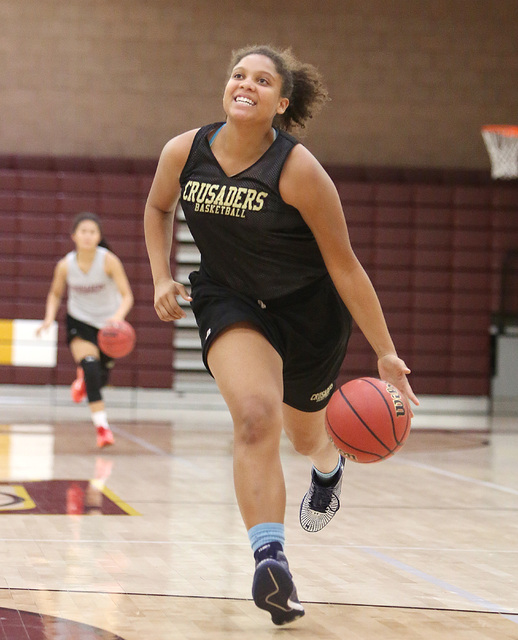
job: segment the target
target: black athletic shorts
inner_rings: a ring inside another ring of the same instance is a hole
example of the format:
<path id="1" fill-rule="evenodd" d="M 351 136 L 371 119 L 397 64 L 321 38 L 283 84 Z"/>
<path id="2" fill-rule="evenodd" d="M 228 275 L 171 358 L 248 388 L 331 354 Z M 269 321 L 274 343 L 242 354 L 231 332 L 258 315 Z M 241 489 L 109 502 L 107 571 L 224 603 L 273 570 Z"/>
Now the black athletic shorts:
<path id="1" fill-rule="evenodd" d="M 318 411 L 326 406 L 335 387 L 335 381 L 341 367 L 346 351 L 352 324 L 351 316 L 338 294 L 329 276 L 289 295 L 269 301 L 255 300 L 218 284 L 197 271 L 190 274 L 192 307 L 199 329 L 202 346 L 203 361 L 208 371 L 207 354 L 212 342 L 221 331 L 234 323 L 247 322 L 254 324 L 264 335 L 283 359 L 284 400 L 287 405 L 305 412 Z"/>
<path id="2" fill-rule="evenodd" d="M 99 330 L 95 327 L 74 318 L 68 314 L 66 316 L 66 328 L 67 344 L 69 345 L 73 338 L 78 337 L 93 344 L 98 347 L 97 336 Z M 102 365 L 107 368 L 112 368 L 115 360 L 109 357 L 100 350 L 100 360 Z"/>

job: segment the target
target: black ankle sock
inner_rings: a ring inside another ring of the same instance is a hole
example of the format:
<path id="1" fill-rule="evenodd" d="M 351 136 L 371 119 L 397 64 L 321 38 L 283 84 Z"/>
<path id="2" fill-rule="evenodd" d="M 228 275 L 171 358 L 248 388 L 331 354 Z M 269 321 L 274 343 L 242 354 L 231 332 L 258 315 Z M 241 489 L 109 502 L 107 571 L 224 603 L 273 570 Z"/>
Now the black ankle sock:
<path id="1" fill-rule="evenodd" d="M 273 541 L 263 545 L 258 549 L 254 553 L 254 557 L 257 563 L 265 559 L 270 558 L 276 558 L 278 551 L 283 551 L 283 547 L 281 543 L 277 541 Z"/>

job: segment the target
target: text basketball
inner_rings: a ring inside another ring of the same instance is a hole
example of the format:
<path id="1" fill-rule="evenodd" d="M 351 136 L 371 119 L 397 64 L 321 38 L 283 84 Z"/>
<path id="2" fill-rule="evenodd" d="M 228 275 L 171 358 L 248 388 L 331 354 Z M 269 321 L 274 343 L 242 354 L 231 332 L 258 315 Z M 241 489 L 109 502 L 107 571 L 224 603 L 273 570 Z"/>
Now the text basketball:
<path id="1" fill-rule="evenodd" d="M 374 378 L 366 377 L 352 380 L 346 383 L 334 392 L 326 410 L 326 429 L 336 448 L 347 458 L 360 463 L 369 463 L 378 462 L 392 456 L 402 447 L 410 432 L 411 420 L 411 411 L 407 400 L 394 386 L 385 381 Z"/>

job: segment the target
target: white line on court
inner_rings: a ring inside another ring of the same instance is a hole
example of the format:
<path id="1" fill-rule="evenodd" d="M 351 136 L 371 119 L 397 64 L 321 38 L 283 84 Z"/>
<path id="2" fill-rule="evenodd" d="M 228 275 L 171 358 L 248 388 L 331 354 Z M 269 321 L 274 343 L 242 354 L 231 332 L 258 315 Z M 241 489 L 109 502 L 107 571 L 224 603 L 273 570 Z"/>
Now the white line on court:
<path id="1" fill-rule="evenodd" d="M 493 483 L 465 476 L 426 464 L 404 459 L 399 459 L 397 463 L 404 465 L 420 468 L 443 476 L 453 478 L 453 479 L 500 491 L 514 495 L 518 495 L 518 490 Z"/>
<path id="2" fill-rule="evenodd" d="M 374 549 L 367 547 L 360 548 L 366 553 L 377 558 L 382 561 L 419 578 L 429 583 L 456 594 L 473 604 L 498 613 L 503 617 L 518 625 L 518 615 L 509 613 L 507 610 L 487 600 L 449 583 L 424 572 L 412 566 L 390 557 Z"/>

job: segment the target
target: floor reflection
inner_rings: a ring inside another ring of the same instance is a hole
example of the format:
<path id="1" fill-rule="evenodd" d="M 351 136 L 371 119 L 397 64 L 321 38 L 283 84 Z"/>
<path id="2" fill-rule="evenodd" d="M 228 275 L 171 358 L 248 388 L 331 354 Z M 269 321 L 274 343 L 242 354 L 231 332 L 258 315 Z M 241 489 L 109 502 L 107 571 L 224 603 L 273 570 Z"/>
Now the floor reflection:
<path id="1" fill-rule="evenodd" d="M 40 408 L 20 407 L 18 421 L 0 426 L 0 640 L 271 640 L 281 632 L 284 640 L 323 638 L 375 638 L 379 640 L 439 640 L 464 637 L 480 640 L 513 640 L 517 639 L 518 511 L 518 431 L 515 421 L 492 421 L 490 430 L 475 429 L 472 417 L 465 415 L 462 428 L 442 429 L 432 414 L 426 417 L 431 427 L 413 429 L 402 451 L 388 460 L 374 465 L 348 464 L 341 508 L 331 526 L 317 536 L 303 531 L 299 524 L 300 501 L 308 485 L 311 467 L 284 436 L 281 445 L 287 492 L 286 526 L 287 554 L 307 615 L 293 627 L 274 628 L 265 612 L 256 608 L 250 597 L 254 563 L 235 497 L 232 469 L 233 438 L 231 420 L 223 411 L 198 410 L 193 399 L 167 411 L 168 418 L 113 420 L 117 444 L 108 451 L 98 451 L 91 425 L 74 406 L 76 419 L 63 418 L 43 424 Z"/>
<path id="2" fill-rule="evenodd" d="M 61 618 L 18 610 L 0 608 L 0 640 L 124 640 L 120 637 L 104 630 Z"/>

